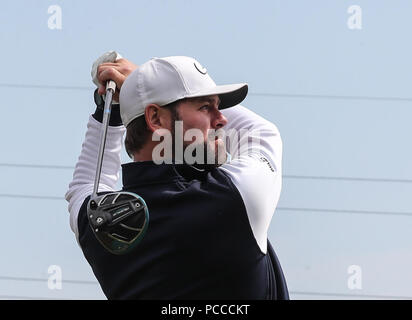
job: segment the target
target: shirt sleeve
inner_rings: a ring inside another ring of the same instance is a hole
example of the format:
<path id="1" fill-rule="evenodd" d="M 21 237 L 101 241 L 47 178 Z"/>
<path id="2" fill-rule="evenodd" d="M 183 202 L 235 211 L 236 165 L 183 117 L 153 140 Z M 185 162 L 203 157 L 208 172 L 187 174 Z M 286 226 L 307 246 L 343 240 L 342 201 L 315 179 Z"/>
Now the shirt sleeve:
<path id="1" fill-rule="evenodd" d="M 238 190 L 243 200 L 253 234 L 262 252 L 266 255 L 267 249 L 267 232 L 280 196 L 282 181 L 282 141 L 277 127 L 272 123 L 241 105 L 222 110 L 229 123 L 224 127 L 226 134 L 226 147 L 232 158 L 220 167 L 230 178 Z"/>
<path id="2" fill-rule="evenodd" d="M 83 141 L 81 152 L 73 174 L 73 178 L 65 195 L 65 198 L 68 202 L 68 210 L 70 214 L 70 225 L 78 241 L 78 233 L 77 218 L 81 207 L 85 199 L 92 194 L 96 170 L 98 153 L 100 144 L 100 137 L 102 124 L 90 115 L 87 126 L 87 129 L 84 142 Z M 109 126 L 108 128 L 101 173 L 101 175 L 98 192 L 110 191 L 114 191 L 118 181 L 121 164 L 121 160 L 120 156 L 122 144 L 122 138 L 126 129 L 122 124 L 118 126 Z"/>

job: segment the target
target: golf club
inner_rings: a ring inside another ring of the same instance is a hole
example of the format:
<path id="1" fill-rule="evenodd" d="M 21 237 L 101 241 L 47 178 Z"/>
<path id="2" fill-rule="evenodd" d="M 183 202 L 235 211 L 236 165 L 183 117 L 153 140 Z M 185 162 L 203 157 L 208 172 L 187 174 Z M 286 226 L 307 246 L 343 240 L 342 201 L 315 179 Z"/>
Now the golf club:
<path id="1" fill-rule="evenodd" d="M 116 89 L 116 85 L 114 81 L 108 81 L 106 85 L 106 94 L 104 106 L 100 145 L 97 162 L 93 192 L 87 206 L 87 213 L 90 227 L 98 240 L 106 250 L 113 254 L 125 254 L 135 247 L 143 238 L 148 226 L 149 218 L 149 214 L 147 206 L 142 197 L 130 192 L 111 192 L 98 195 L 98 190 L 102 166 L 107 133 L 111 111 L 112 99 Z M 102 103 L 102 98 L 95 90 L 94 97 L 96 102 Z"/>

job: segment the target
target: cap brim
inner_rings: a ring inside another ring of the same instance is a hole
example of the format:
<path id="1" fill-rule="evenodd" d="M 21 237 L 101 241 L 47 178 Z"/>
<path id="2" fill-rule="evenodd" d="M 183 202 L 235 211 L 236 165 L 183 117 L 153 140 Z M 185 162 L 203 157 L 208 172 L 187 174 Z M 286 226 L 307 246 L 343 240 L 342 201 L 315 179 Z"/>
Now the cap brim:
<path id="1" fill-rule="evenodd" d="M 215 86 L 215 87 L 197 92 L 195 94 L 187 96 L 187 98 L 192 98 L 213 95 L 218 95 L 220 99 L 219 109 L 223 109 L 231 107 L 236 105 L 240 103 L 244 100 L 247 95 L 248 91 L 248 84 L 244 83 L 235 84 Z"/>

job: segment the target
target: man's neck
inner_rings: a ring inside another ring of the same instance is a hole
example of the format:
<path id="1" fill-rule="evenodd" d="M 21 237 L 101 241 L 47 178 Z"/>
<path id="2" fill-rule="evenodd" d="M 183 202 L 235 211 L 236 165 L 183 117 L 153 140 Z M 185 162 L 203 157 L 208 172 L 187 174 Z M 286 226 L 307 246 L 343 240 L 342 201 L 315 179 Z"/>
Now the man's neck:
<path id="1" fill-rule="evenodd" d="M 150 161 L 152 161 L 152 148 L 144 148 L 140 150 L 140 151 L 133 154 L 133 158 L 135 162 Z"/>

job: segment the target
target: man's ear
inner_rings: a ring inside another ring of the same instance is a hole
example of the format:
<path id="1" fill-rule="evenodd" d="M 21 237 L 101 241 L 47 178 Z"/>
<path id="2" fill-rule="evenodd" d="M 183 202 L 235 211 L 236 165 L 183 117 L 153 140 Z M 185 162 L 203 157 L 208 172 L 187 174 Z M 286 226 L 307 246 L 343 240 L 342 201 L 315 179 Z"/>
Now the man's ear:
<path id="1" fill-rule="evenodd" d="M 171 115 L 170 117 L 170 112 L 164 108 L 163 108 L 156 104 L 150 104 L 146 106 L 145 111 L 145 118 L 147 125 L 148 131 L 149 129 L 152 133 L 158 129 L 166 129 L 171 130 L 170 125 Z"/>

